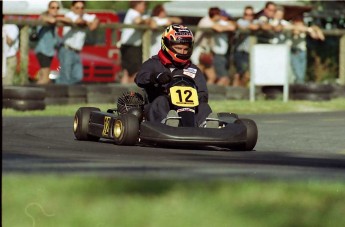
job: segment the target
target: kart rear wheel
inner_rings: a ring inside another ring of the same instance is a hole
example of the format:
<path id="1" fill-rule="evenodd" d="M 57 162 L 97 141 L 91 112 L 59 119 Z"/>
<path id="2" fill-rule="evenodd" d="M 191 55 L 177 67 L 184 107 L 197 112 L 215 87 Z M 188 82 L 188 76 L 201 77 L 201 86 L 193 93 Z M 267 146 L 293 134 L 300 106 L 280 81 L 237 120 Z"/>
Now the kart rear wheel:
<path id="1" fill-rule="evenodd" d="M 96 141 L 100 140 L 99 139 L 99 137 L 91 135 L 88 132 L 88 128 L 90 117 L 90 113 L 93 111 L 100 111 L 100 109 L 99 108 L 91 107 L 80 107 L 77 111 L 75 115 L 74 120 L 73 128 L 74 134 L 77 140 Z"/>
<path id="2" fill-rule="evenodd" d="M 235 123 L 240 123 L 245 125 L 247 129 L 247 139 L 245 144 L 238 146 L 234 147 L 238 150 L 245 151 L 249 151 L 253 150 L 257 142 L 258 135 L 258 131 L 256 123 L 252 120 L 243 118 L 244 119 L 240 119 Z"/>
<path id="3" fill-rule="evenodd" d="M 139 134 L 139 118 L 132 114 L 122 114 L 114 121 L 113 132 L 115 143 L 119 145 L 130 145 L 128 146 L 134 145 L 138 142 Z"/>

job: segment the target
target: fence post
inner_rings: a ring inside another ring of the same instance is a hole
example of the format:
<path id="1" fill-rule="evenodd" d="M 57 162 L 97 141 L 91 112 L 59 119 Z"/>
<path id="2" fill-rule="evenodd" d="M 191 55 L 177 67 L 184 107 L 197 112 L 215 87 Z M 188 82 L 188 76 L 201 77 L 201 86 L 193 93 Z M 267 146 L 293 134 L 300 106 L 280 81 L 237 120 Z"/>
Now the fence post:
<path id="1" fill-rule="evenodd" d="M 340 39 L 339 52 L 339 82 L 341 85 L 345 85 L 345 35 L 342 35 Z"/>
<path id="2" fill-rule="evenodd" d="M 149 29 L 145 29 L 143 33 L 142 42 L 142 54 L 143 54 L 142 58 L 143 62 L 144 62 L 149 59 L 150 55 L 151 41 L 152 31 Z"/>
<path id="3" fill-rule="evenodd" d="M 19 77 L 17 82 L 19 85 L 23 85 L 27 83 L 28 81 L 28 64 L 29 58 L 28 60 L 29 48 L 29 27 L 28 25 L 24 25 L 20 31 L 20 72 Z"/>

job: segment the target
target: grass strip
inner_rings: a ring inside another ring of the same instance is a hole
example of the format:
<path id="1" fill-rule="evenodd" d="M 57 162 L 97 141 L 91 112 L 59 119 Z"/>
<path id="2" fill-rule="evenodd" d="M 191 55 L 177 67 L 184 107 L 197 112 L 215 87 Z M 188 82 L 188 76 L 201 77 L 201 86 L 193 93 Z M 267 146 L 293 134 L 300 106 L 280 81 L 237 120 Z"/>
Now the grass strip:
<path id="1" fill-rule="evenodd" d="M 122 179 L 107 177 L 52 175 L 19 175 L 5 174 L 2 180 L 3 185 L 2 192 L 2 222 L 3 226 L 91 226 L 148 226 L 152 227 L 189 226 L 203 227 L 232 226 L 263 226 L 267 227 L 286 226 L 345 226 L 345 183 L 320 181 L 294 182 L 242 180 L 226 181 L 183 181 L 159 180 Z"/>
<path id="2" fill-rule="evenodd" d="M 211 107 L 214 112 L 231 112 L 241 114 L 253 114 L 276 113 L 303 112 L 313 112 L 345 110 L 345 99 L 334 99 L 330 101 L 290 101 L 285 103 L 280 100 L 260 100 L 253 102 L 245 100 L 230 100 L 214 101 L 212 100 L 209 102 Z M 58 105 L 48 105 L 44 111 L 17 111 L 10 109 L 2 109 L 2 115 L 6 116 L 73 116 L 79 107 L 84 106 L 90 106 L 97 107 L 104 111 L 111 108 L 116 108 L 115 102 L 107 104 L 78 104 L 58 106 Z"/>

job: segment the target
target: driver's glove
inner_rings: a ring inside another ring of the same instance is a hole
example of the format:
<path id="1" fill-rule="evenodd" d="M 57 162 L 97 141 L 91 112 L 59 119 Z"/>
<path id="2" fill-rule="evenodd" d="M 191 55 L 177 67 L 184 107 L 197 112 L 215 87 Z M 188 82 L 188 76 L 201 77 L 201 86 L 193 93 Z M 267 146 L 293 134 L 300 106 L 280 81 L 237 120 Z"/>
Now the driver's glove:
<path id="1" fill-rule="evenodd" d="M 171 72 L 162 72 L 158 74 L 156 73 L 157 74 L 152 74 L 151 76 L 151 80 L 154 84 L 155 83 L 163 85 L 168 83 L 172 80 L 173 76 L 172 76 Z"/>

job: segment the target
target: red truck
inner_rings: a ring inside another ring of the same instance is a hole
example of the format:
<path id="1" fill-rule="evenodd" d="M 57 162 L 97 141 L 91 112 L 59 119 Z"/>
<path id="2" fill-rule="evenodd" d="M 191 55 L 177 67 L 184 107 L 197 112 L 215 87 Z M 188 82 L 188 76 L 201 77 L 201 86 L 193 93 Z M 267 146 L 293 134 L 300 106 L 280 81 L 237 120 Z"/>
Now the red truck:
<path id="1" fill-rule="evenodd" d="M 99 28 L 92 32 L 88 32 L 85 44 L 81 54 L 82 64 L 83 62 L 84 73 L 83 82 L 115 82 L 119 72 L 121 71 L 120 56 L 120 51 L 116 44 L 120 36 L 120 32 L 110 28 Z M 36 9 L 38 4 L 36 4 L 30 11 L 30 5 L 26 8 L 29 10 L 18 12 L 12 12 L 13 7 L 10 1 L 4 1 L 4 15 L 3 19 L 12 19 L 29 20 L 38 19 L 40 12 L 44 11 Z M 110 10 L 105 11 L 86 11 L 89 13 L 96 14 L 101 23 L 119 23 L 119 17 L 115 12 Z M 28 71 L 30 80 L 36 80 L 37 74 L 40 67 L 32 47 L 29 51 Z M 51 71 L 51 75 L 58 73 L 60 67 L 56 54 L 51 65 Z M 58 34 L 62 35 L 62 27 L 58 27 Z M 27 1 L 28 4 L 33 1 Z M 7 3 L 7 9 L 5 8 Z M 30 46 L 33 46 L 32 42 Z"/>

